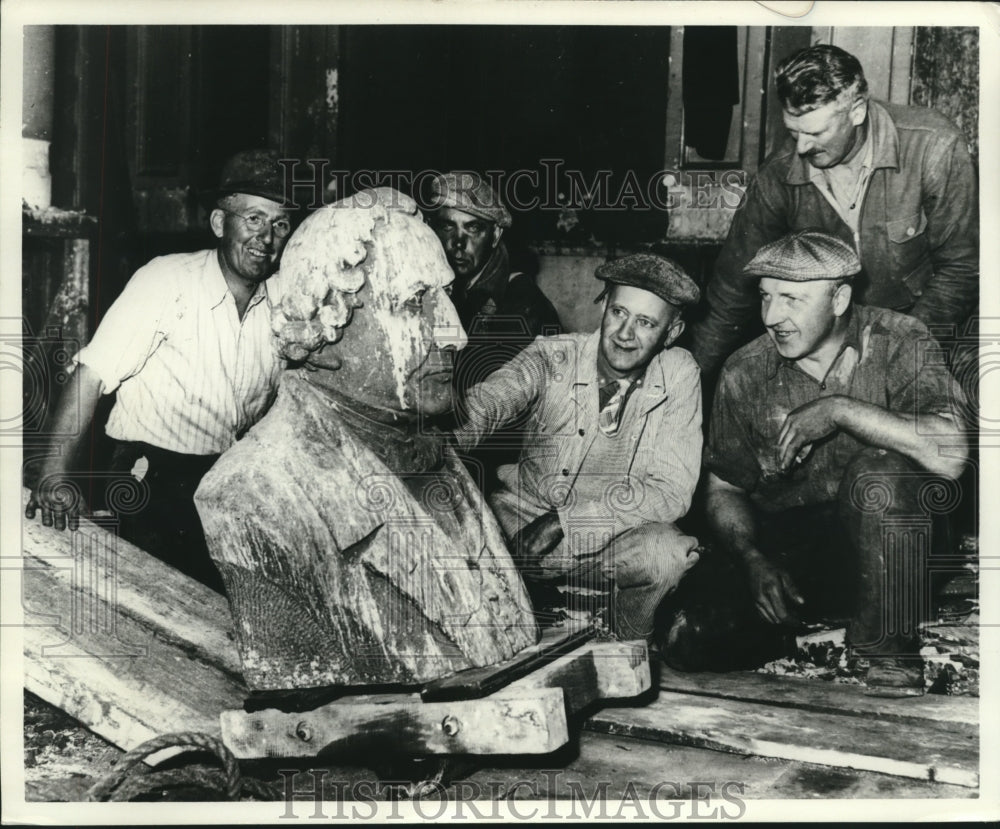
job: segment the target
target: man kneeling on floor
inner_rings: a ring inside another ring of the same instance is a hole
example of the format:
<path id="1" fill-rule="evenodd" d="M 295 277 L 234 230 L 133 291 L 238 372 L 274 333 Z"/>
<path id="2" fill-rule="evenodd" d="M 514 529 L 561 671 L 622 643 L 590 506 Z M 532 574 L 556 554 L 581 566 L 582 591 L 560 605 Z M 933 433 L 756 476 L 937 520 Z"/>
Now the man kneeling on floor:
<path id="1" fill-rule="evenodd" d="M 678 597 L 679 612 L 664 639 L 663 655 L 669 665 L 690 670 L 750 667 L 784 654 L 801 622 L 846 619 L 846 638 L 855 655 L 869 660 L 867 693 L 886 697 L 923 693 L 918 627 L 924 584 L 924 551 L 898 541 L 900 519 L 926 516 L 920 492 L 940 484 L 935 475 L 955 479 L 961 474 L 968 449 L 959 415 L 963 395 L 941 360 L 933 358 L 936 346 L 927 328 L 916 319 L 889 310 L 852 304 L 852 279 L 861 269 L 852 247 L 825 233 L 806 229 L 763 247 L 743 270 L 747 279 L 758 279 L 765 334 L 735 353 L 725 364 L 716 391 L 706 452 L 708 525 L 715 535 L 717 551 L 707 554 Z"/>
<path id="2" fill-rule="evenodd" d="M 529 411 L 519 462 L 499 467 L 499 487 L 489 499 L 524 576 L 536 582 L 567 582 L 571 591 L 610 595 L 607 624 L 622 639 L 639 639 L 651 636 L 656 608 L 698 559 L 696 539 L 681 532 L 674 524 L 687 513 L 698 478 L 702 442 L 700 372 L 689 352 L 671 345 L 683 331 L 682 308 L 698 302 L 699 288 L 674 262 L 652 254 L 637 254 L 601 265 L 594 274 L 606 283 L 601 327 L 595 333 L 540 337 L 507 364 L 467 392 L 467 421 L 456 433 L 459 444 L 467 449 Z"/>

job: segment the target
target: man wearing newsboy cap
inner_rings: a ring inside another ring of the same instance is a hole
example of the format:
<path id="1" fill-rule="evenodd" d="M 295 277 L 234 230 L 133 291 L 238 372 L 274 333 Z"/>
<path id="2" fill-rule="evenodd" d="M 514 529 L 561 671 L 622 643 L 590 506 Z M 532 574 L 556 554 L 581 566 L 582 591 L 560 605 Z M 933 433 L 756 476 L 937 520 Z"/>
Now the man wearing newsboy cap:
<path id="1" fill-rule="evenodd" d="M 455 278 L 452 288 L 452 299 L 468 337 L 468 345 L 457 355 L 454 378 L 456 418 L 460 421 L 465 417 L 465 395 L 469 388 L 498 369 L 540 335 L 561 333 L 558 313 L 530 275 L 513 269 L 503 235 L 512 224 L 510 212 L 488 182 L 477 173 L 469 171 L 453 171 L 438 176 L 431 181 L 427 209 L 428 222 L 440 240 Z M 502 464 L 515 462 L 519 450 L 518 423 L 495 435 L 474 451 L 472 467 L 480 467 L 485 492 L 491 492 L 496 486 L 495 470 Z"/>
<path id="2" fill-rule="evenodd" d="M 571 588 L 586 585 L 610 591 L 612 606 L 607 622 L 621 639 L 651 636 L 655 609 L 697 559 L 697 539 L 683 534 L 674 524 L 687 513 L 698 478 L 702 440 L 699 369 L 688 351 L 671 346 L 683 330 L 682 309 L 699 301 L 699 288 L 673 261 L 649 254 L 637 254 L 601 265 L 595 275 L 606 284 L 597 301 L 603 301 L 603 316 L 598 332 L 538 338 L 517 357 L 467 393 L 468 422 L 455 435 L 465 449 L 524 413 L 528 414 L 519 462 L 499 468 L 500 485 L 489 500 L 527 580 L 568 581 Z"/>
<path id="3" fill-rule="evenodd" d="M 676 667 L 695 669 L 747 667 L 781 655 L 803 623 L 842 620 L 854 655 L 869 660 L 868 693 L 892 697 L 924 692 L 918 633 L 928 541 L 906 536 L 900 521 L 929 520 L 923 505 L 962 472 L 968 448 L 959 421 L 963 398 L 924 323 L 894 311 L 852 304 L 852 279 L 861 269 L 856 253 L 848 243 L 820 231 L 804 229 L 762 247 L 744 269 L 744 278 L 758 285 L 765 334 L 736 352 L 724 365 L 715 396 L 704 463 L 707 473 L 707 512 L 714 548 L 677 595 L 681 611 L 665 638 L 664 657 Z"/>
<path id="4" fill-rule="evenodd" d="M 470 340 L 462 358 L 469 370 L 469 381 L 481 379 L 500 365 L 493 360 L 491 365 L 475 365 L 499 353 L 508 359 L 542 333 L 559 333 L 559 318 L 550 301 L 527 274 L 512 270 L 506 245 L 501 240 L 505 230 L 512 225 L 511 215 L 497 194 L 479 174 L 472 172 L 450 172 L 433 179 L 429 193 L 428 221 L 439 237 L 455 277 L 452 298 Z"/>
<path id="5" fill-rule="evenodd" d="M 88 432 L 100 396 L 118 393 L 105 429 L 115 445 L 109 472 L 94 477 L 109 482 L 109 492 L 123 480 L 135 491 L 116 512 L 121 536 L 220 591 L 221 579 L 210 561 L 192 497 L 200 479 L 222 453 L 264 414 L 273 399 L 281 366 L 270 327 L 272 292 L 268 285 L 293 226 L 282 167 L 275 152 L 255 150 L 237 153 L 224 166 L 219 187 L 207 194 L 210 228 L 219 242 L 213 249 L 158 257 L 137 271 L 104 316 L 92 340 L 74 358 L 75 371 L 55 414 L 52 445 L 25 513 L 31 519 L 39 508 L 43 524 L 76 530 L 83 503 L 82 491 L 67 479 L 71 460 Z"/>

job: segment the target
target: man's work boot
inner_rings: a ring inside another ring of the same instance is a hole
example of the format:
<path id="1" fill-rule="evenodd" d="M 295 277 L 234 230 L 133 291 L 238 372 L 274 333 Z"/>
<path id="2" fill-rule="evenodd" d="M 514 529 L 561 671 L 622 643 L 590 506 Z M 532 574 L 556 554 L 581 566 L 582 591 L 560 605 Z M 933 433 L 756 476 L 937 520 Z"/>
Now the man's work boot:
<path id="1" fill-rule="evenodd" d="M 920 696 L 925 692 L 923 662 L 919 656 L 893 656 L 891 657 L 871 657 L 866 677 L 866 689 L 864 693 L 869 696 L 888 697 L 894 698 Z"/>

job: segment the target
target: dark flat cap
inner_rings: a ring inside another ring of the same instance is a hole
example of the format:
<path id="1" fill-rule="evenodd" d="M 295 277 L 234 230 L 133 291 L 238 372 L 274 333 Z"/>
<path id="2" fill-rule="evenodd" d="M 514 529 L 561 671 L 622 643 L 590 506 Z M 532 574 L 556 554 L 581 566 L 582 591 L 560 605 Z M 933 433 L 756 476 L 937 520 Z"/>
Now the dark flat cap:
<path id="1" fill-rule="evenodd" d="M 757 277 L 764 276 L 796 282 L 850 278 L 860 272 L 861 264 L 856 252 L 849 244 L 829 234 L 816 230 L 803 230 L 788 235 L 759 249 L 754 257 L 743 269 L 743 273 Z"/>
<path id="2" fill-rule="evenodd" d="M 223 167 L 218 187 L 203 194 L 207 203 L 212 203 L 225 196 L 237 193 L 259 196 L 286 206 L 294 206 L 290 187 L 286 192 L 284 168 L 279 163 L 279 154 L 271 150 L 250 150 L 237 153 L 228 160 Z"/>
<path id="3" fill-rule="evenodd" d="M 598 267 L 595 272 L 595 277 L 610 283 L 636 287 L 650 292 L 672 304 L 680 306 L 696 304 L 700 298 L 700 289 L 678 264 L 667 258 L 653 254 L 641 253 L 627 256 L 605 263 Z"/>
<path id="4" fill-rule="evenodd" d="M 438 175 L 431 183 L 429 196 L 431 209 L 452 208 L 465 212 L 496 224 L 502 228 L 509 228 L 512 223 L 510 213 L 487 182 L 477 172 L 457 171 Z"/>

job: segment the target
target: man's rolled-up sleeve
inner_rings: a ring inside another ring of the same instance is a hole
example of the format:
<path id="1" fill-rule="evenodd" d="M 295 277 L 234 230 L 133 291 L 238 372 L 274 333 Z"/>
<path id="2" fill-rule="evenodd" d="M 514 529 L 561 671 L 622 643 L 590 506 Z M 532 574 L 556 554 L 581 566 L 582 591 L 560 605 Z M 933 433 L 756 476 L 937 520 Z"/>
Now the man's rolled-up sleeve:
<path id="1" fill-rule="evenodd" d="M 961 387 L 947 367 L 940 347 L 927 328 L 918 321 L 913 323 L 913 330 L 898 339 L 888 357 L 886 377 L 889 409 L 903 415 L 915 417 L 921 415 L 935 414 L 945 416 L 957 424 L 962 424 L 962 415 L 968 413 L 967 402 Z"/>
<path id="2" fill-rule="evenodd" d="M 101 381 L 103 394 L 114 392 L 122 382 L 140 371 L 165 336 L 163 318 L 172 304 L 169 276 L 154 261 L 136 272 L 105 314 L 91 341 L 74 356 L 73 362 L 85 364 L 97 374 Z"/>

